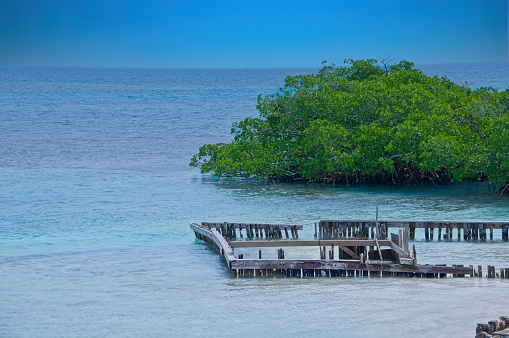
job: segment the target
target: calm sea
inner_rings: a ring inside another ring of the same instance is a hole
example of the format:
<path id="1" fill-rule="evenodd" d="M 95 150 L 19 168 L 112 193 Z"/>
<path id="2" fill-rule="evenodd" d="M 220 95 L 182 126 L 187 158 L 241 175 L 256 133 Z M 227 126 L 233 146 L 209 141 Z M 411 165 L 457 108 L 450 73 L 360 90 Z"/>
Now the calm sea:
<path id="1" fill-rule="evenodd" d="M 505 298 L 509 281 L 478 279 L 425 280 L 389 278 L 356 279 L 342 278 L 286 278 L 231 278 L 219 256 L 206 245 L 195 240 L 188 222 L 213 221 L 286 223 L 304 224 L 302 237 L 312 238 L 315 220 L 373 218 L 378 204 L 381 218 L 456 219 L 509 219 L 509 200 L 490 194 L 485 184 L 413 188 L 350 187 L 314 185 L 268 184 L 216 178 L 188 167 L 189 159 L 203 143 L 229 142 L 231 123 L 249 116 L 259 116 L 255 108 L 257 94 L 270 94 L 282 86 L 285 75 L 313 72 L 305 69 L 197 70 L 48 68 L 0 68 L 0 337 L 289 337 L 324 336 L 373 337 L 464 337 L 475 336 L 476 322 L 486 322 L 509 312 Z M 509 243 L 424 242 L 421 232 L 415 242 L 419 263 L 478 264 L 509 267 Z M 490 86 L 501 89 L 509 87 L 509 64 L 421 65 L 426 74 L 442 76 L 473 87 Z"/>

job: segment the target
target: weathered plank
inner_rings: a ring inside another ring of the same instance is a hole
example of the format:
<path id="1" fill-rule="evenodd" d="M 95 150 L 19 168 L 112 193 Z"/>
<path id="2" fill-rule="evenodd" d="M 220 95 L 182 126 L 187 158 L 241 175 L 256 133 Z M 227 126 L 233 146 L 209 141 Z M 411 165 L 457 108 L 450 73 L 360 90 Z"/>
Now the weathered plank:
<path id="1" fill-rule="evenodd" d="M 224 238 L 216 229 L 206 229 L 202 227 L 197 224 L 192 223 L 190 226 L 192 230 L 193 230 L 203 236 L 209 238 L 219 251 L 224 258 L 228 266 L 231 267 L 231 262 L 236 260 L 234 255 L 233 250 L 228 244 Z"/>
<path id="2" fill-rule="evenodd" d="M 258 241 L 254 240 L 246 241 L 230 241 L 229 244 L 232 248 L 246 248 L 269 247 L 296 247 L 300 246 L 304 247 L 311 246 L 343 246 L 341 247 L 350 246 L 376 246 L 376 240 L 362 239 L 336 239 L 334 240 L 276 240 Z M 380 246 L 392 247 L 389 240 L 379 240 Z"/>

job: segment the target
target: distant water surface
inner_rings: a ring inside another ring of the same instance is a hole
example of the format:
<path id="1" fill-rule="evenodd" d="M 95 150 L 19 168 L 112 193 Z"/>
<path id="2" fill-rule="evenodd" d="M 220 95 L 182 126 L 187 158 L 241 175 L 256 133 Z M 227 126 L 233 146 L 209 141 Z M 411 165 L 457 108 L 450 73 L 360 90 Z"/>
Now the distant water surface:
<path id="1" fill-rule="evenodd" d="M 202 175 L 187 163 L 201 144 L 231 141 L 230 124 L 248 116 L 257 116 L 256 95 L 272 93 L 282 86 L 286 75 L 314 72 L 311 69 L 184 70 L 156 69 L 18 68 L 0 68 L 0 337 L 180 337 L 197 336 L 220 337 L 283 337 L 341 335 L 352 337 L 474 336 L 476 322 L 486 322 L 508 312 L 504 297 L 509 282 L 503 280 L 469 279 L 436 280 L 384 278 L 363 279 L 231 278 L 218 255 L 206 245 L 195 240 L 188 222 L 213 221 L 293 223 L 305 225 L 301 237 L 312 238 L 315 220 L 339 218 L 373 218 L 377 204 L 382 218 L 509 220 L 508 199 L 491 195 L 485 184 L 425 187 L 353 187 L 297 184 L 266 184 Z M 419 263 L 478 264 L 508 267 L 508 243 L 424 242 L 421 232 L 415 242 Z M 446 76 L 456 82 L 474 87 L 489 86 L 502 90 L 509 86 L 509 65 L 493 64 L 418 65 L 428 75 Z"/>

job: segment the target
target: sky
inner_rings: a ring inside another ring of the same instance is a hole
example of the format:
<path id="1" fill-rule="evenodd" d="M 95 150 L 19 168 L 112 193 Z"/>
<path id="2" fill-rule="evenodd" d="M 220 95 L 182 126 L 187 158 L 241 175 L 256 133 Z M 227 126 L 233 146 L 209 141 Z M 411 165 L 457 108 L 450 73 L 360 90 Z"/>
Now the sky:
<path id="1" fill-rule="evenodd" d="M 0 65 L 112 67 L 187 68 L 254 68 L 277 67 L 319 67 L 324 60 L 340 64 L 346 59 L 380 58 L 412 61 L 417 64 L 482 62 L 508 62 L 508 0 L 316 0 L 312 1 L 296 0 L 25 0 L 0 0 Z"/>

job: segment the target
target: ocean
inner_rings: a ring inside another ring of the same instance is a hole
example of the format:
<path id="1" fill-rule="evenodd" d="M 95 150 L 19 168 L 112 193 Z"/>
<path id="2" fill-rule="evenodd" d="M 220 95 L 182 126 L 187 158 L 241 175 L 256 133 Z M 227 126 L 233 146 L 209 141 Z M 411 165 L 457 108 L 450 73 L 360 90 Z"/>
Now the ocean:
<path id="1" fill-rule="evenodd" d="M 229 142 L 231 124 L 249 116 L 257 117 L 256 97 L 278 91 L 287 75 L 306 74 L 317 69 L 143 69 L 0 67 L 0 337 L 305 337 L 330 335 L 354 337 L 474 337 L 476 324 L 509 314 L 505 299 L 509 281 L 481 279 L 332 278 L 232 278 L 218 254 L 197 239 L 189 228 L 189 222 L 213 221 L 303 224 L 302 238 L 313 238 L 315 222 L 321 219 L 373 219 L 378 205 L 380 219 L 414 219 L 509 220 L 509 199 L 491 194 L 486 183 L 423 187 L 366 187 L 295 184 L 275 184 L 213 177 L 188 166 L 191 156 L 205 143 Z M 419 264 L 479 264 L 509 267 L 509 244 L 497 239 L 492 242 L 424 242 L 424 233 L 417 232 L 415 243 Z M 428 75 L 445 76 L 458 83 L 473 87 L 490 86 L 502 90 L 509 87 L 509 64 L 505 63 L 418 65 Z"/>

